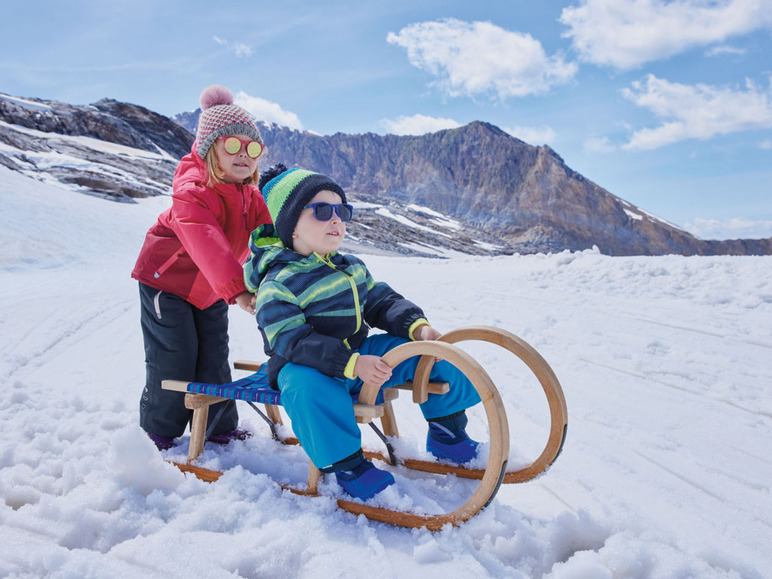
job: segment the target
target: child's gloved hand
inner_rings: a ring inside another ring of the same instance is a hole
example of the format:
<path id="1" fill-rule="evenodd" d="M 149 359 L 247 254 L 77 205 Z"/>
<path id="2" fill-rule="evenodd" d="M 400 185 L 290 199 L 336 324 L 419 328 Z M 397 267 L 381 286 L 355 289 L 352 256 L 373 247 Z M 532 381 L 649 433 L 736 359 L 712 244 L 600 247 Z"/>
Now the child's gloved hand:
<path id="1" fill-rule="evenodd" d="M 392 372 L 390 367 L 380 357 L 371 355 L 360 355 L 357 359 L 354 368 L 354 374 L 368 384 L 380 387 L 391 377 Z"/>

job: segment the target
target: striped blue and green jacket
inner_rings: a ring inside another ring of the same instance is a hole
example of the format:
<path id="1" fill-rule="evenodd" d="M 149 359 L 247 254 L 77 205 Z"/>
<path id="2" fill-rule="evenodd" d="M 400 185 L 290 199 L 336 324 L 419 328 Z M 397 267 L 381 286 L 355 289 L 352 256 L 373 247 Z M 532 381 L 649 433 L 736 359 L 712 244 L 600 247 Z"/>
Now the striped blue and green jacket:
<path id="1" fill-rule="evenodd" d="M 342 378 L 352 355 L 366 338 L 371 327 L 379 328 L 393 335 L 409 338 L 411 326 L 425 317 L 420 308 L 400 295 L 385 283 L 375 281 L 362 261 L 354 256 L 335 253 L 325 256 L 315 254 L 304 256 L 276 245 L 258 247 L 252 242 L 252 257 L 245 267 L 245 280 L 249 289 L 257 294 L 256 317 L 269 359 L 268 366 L 269 381 L 274 388 L 279 371 L 288 362 L 314 367 L 326 375 Z"/>

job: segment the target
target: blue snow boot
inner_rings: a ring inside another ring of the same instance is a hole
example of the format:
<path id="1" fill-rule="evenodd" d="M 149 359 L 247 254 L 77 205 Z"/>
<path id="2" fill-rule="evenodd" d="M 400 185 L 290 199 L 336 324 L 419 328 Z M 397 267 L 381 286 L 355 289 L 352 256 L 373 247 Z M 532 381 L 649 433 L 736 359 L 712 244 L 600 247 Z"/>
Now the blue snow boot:
<path id="1" fill-rule="evenodd" d="M 427 435 L 426 450 L 437 458 L 450 460 L 457 464 L 464 464 L 472 460 L 477 454 L 479 443 L 471 439 L 465 431 L 465 427 L 468 421 L 464 411 L 448 416 L 429 420 L 429 429 Z"/>
<path id="2" fill-rule="evenodd" d="M 394 477 L 388 472 L 376 468 L 370 461 L 363 459 L 356 467 L 351 470 L 343 470 L 335 472 L 338 483 L 344 491 L 351 496 L 364 500 L 371 498 L 395 482 Z"/>

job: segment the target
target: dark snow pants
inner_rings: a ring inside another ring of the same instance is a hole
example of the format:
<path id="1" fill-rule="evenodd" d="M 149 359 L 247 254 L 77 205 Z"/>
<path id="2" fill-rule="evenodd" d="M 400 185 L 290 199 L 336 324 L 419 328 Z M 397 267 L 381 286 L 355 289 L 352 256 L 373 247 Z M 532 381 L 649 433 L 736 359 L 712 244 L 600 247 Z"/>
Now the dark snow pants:
<path id="1" fill-rule="evenodd" d="M 146 369 L 146 383 L 140 402 L 140 426 L 148 432 L 162 436 L 175 437 L 182 435 L 192 416 L 192 411 L 185 408 L 183 393 L 161 389 L 161 380 L 168 379 L 223 384 L 231 381 L 231 374 L 228 362 L 228 305 L 221 300 L 203 311 L 176 295 L 140 283 L 141 323 L 144 341 Z M 226 407 L 212 434 L 218 434 L 237 428 L 238 416 L 235 404 L 231 403 Z M 224 402 L 210 407 L 209 412 L 210 423 L 217 414 Z"/>

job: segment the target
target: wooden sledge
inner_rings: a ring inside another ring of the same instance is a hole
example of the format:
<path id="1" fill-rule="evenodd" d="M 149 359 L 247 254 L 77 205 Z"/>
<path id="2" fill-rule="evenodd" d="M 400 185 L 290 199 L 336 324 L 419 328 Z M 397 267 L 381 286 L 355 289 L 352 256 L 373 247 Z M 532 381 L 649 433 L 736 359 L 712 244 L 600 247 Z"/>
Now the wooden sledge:
<path id="1" fill-rule="evenodd" d="M 339 507 L 355 514 L 363 514 L 369 519 L 405 527 L 422 527 L 438 530 L 448 523 L 456 525 L 469 519 L 490 503 L 502 483 L 525 482 L 544 472 L 560 454 L 567 431 L 567 410 L 562 390 L 554 373 L 546 362 L 531 346 L 509 332 L 494 327 L 481 326 L 458 329 L 446 334 L 438 341 L 423 341 L 406 343 L 386 353 L 382 358 L 391 368 L 414 356 L 421 356 L 412 382 L 383 390 L 368 384 L 364 385 L 354 405 L 355 415 L 359 423 L 369 423 L 387 445 L 388 453 L 364 452 L 370 458 L 377 458 L 417 470 L 481 480 L 475 491 L 463 505 L 449 513 L 434 515 L 420 515 L 381 508 L 342 499 L 337 501 Z M 455 366 L 471 381 L 482 401 L 490 432 L 490 447 L 486 469 L 473 469 L 432 461 L 396 458 L 387 437 L 399 437 L 396 419 L 391 402 L 404 390 L 411 391 L 414 403 L 424 402 L 430 393 L 441 395 L 448 390 L 448 384 L 430 382 L 429 377 L 435 358 L 446 360 Z M 506 472 L 509 449 L 509 427 L 500 394 L 487 373 L 470 355 L 452 344 L 469 340 L 480 340 L 501 346 L 521 358 L 536 376 L 546 395 L 550 410 L 551 426 L 547 444 L 538 458 L 531 464 L 516 471 Z M 193 465 L 204 448 L 209 405 L 231 399 L 245 400 L 268 422 L 275 438 L 285 443 L 296 444 L 296 439 L 279 439 L 274 425 L 282 424 L 279 394 L 274 391 L 252 393 L 236 387 L 241 381 L 219 387 L 197 383 L 165 380 L 162 388 L 186 393 L 185 406 L 193 410 L 188 464 L 174 463 L 184 472 L 190 472 L 203 480 L 214 481 L 222 474 Z M 307 489 L 285 488 L 299 494 L 316 495 L 321 472 L 309 462 Z M 235 368 L 257 372 L 261 364 L 241 361 L 235 363 Z M 223 395 L 216 396 L 196 392 L 213 389 Z M 381 419 L 382 433 L 371 421 Z M 265 414 L 256 407 L 254 402 L 265 404 Z"/>

